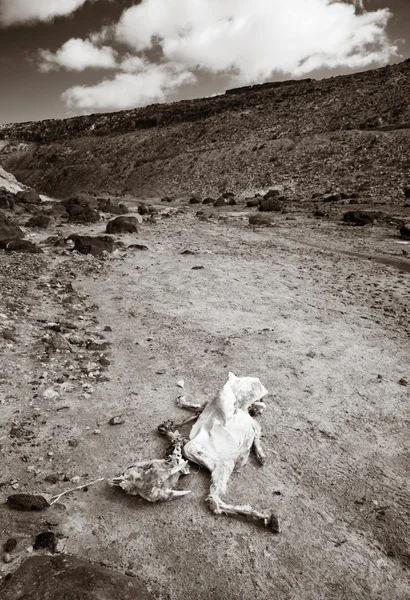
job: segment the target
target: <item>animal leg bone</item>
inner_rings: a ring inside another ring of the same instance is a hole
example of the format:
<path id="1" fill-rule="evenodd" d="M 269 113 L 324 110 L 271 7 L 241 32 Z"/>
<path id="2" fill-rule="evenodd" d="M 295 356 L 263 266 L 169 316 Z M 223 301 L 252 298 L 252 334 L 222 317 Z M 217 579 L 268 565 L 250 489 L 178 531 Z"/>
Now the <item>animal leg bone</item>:
<path id="1" fill-rule="evenodd" d="M 224 502 L 221 497 L 226 492 L 229 479 L 234 467 L 233 462 L 226 462 L 216 466 L 211 475 L 211 481 L 210 492 L 207 500 L 210 510 L 215 514 L 225 514 L 235 516 L 242 516 L 261 524 L 266 527 L 270 527 L 274 533 L 279 533 L 279 524 L 277 518 L 274 514 L 264 513 L 254 509 L 248 505 L 234 505 Z"/>
<path id="2" fill-rule="evenodd" d="M 255 421 L 253 425 L 254 431 L 254 435 L 253 448 L 255 452 L 257 458 L 262 465 L 265 463 L 267 457 L 262 447 L 261 440 L 262 433 L 261 426 Z"/>

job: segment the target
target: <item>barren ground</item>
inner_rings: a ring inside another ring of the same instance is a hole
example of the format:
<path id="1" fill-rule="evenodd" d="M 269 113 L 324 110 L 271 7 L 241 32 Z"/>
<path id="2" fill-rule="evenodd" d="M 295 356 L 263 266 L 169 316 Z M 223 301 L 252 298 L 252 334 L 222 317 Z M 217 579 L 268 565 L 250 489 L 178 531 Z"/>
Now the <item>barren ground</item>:
<path id="1" fill-rule="evenodd" d="M 245 521 L 211 514 L 205 502 L 210 477 L 196 466 L 180 486 L 193 490 L 188 497 L 155 506 L 125 495 L 103 483 L 69 496 L 45 512 L 17 512 L 0 505 L 0 542 L 15 536 L 19 542 L 13 563 L 0 566 L 2 576 L 15 569 L 19 558 L 26 556 L 35 535 L 49 527 L 61 536 L 61 550 L 137 575 L 158 598 L 173 600 L 191 599 L 236 600 L 247 598 L 287 600 L 373 599 L 394 600 L 410 598 L 410 510 L 409 385 L 409 259 L 402 255 L 403 246 L 382 226 L 354 228 L 304 217 L 278 215 L 276 228 L 250 230 L 243 209 L 221 210 L 224 220 L 200 221 L 192 210 L 145 226 L 137 241 L 148 245 L 149 251 L 120 250 L 103 260 L 46 247 L 44 255 L 0 255 L 1 296 L 0 325 L 13 331 L 15 340 L 1 340 L 0 395 L 1 500 L 18 491 L 57 492 L 77 484 L 66 480 L 79 477 L 79 483 L 115 475 L 138 459 L 163 457 L 164 440 L 155 434 L 157 425 L 167 418 L 179 419 L 185 413 L 176 407 L 177 381 L 183 378 L 188 398 L 208 399 L 222 387 L 230 370 L 236 374 L 258 376 L 270 392 L 262 422 L 268 462 L 261 468 L 252 457 L 247 466 L 230 480 L 229 500 L 272 510 L 278 517 L 282 531 L 278 536 Z M 73 332 L 72 352 L 62 350 L 45 355 L 42 337 L 51 331 L 49 323 L 58 323 L 67 338 Z M 110 341 L 104 353 L 85 349 L 82 340 Z M 111 362 L 98 383 L 98 368 L 89 365 L 103 356 Z M 114 427 L 107 423 L 113 415 L 122 415 L 126 423 Z M 51 386 L 60 397 L 49 400 L 42 395 Z M 103 231 L 103 226 L 75 227 L 75 231 Z M 378 258 L 399 261 L 397 265 L 379 263 Z M 43 481 L 54 473 L 58 482 Z M 122 236 L 124 242 L 133 243 L 132 236 Z M 196 254 L 181 255 L 187 248 Z"/>

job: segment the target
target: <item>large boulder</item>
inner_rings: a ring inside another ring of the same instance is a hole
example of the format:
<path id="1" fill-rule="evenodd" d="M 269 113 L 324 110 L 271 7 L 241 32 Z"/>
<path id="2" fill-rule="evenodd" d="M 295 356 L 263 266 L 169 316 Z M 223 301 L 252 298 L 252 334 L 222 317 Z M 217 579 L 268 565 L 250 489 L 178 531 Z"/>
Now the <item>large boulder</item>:
<path id="1" fill-rule="evenodd" d="M 259 204 L 259 209 L 260 211 L 269 212 L 280 212 L 282 209 L 282 204 L 280 198 L 278 198 L 274 196 L 271 196 L 267 198 L 263 198 Z"/>
<path id="2" fill-rule="evenodd" d="M 10 219 L 0 212 L 0 240 L 5 240 L 9 241 L 13 239 L 25 237 L 23 231 Z"/>
<path id="3" fill-rule="evenodd" d="M 16 195 L 9 191 L 1 187 L 0 192 L 0 209 L 11 209 L 13 208 L 16 201 Z"/>
<path id="4" fill-rule="evenodd" d="M 400 234 L 402 238 L 406 239 L 410 239 L 410 221 L 409 223 L 403 224 L 400 229 Z"/>
<path id="5" fill-rule="evenodd" d="M 278 190 L 274 189 L 270 189 L 263 197 L 265 198 L 263 199 L 276 198 L 280 196 L 280 192 Z"/>
<path id="6" fill-rule="evenodd" d="M 256 197 L 248 199 L 246 202 L 246 206 L 249 207 L 255 207 L 259 206 L 260 202 L 261 202 L 262 198 L 256 196 Z"/>
<path id="7" fill-rule="evenodd" d="M 114 214 L 121 215 L 125 214 L 129 212 L 128 208 L 125 204 L 121 203 L 116 204 L 110 199 L 106 199 L 100 198 L 97 200 L 98 204 L 98 209 L 103 212 Z"/>
<path id="8" fill-rule="evenodd" d="M 76 223 L 91 223 L 98 222 L 100 218 L 98 210 L 98 203 L 95 199 L 85 196 L 79 195 L 63 201 L 62 203 L 69 216 L 69 221 Z"/>
<path id="9" fill-rule="evenodd" d="M 8 252 L 27 253 L 33 253 L 37 254 L 39 253 L 43 253 L 43 250 L 30 241 L 23 239 L 15 239 L 10 241 L 4 240 L 0 240 L 0 248 L 4 249 Z"/>
<path id="10" fill-rule="evenodd" d="M 252 226 L 271 226 L 274 224 L 273 217 L 270 215 L 263 215 L 259 213 L 257 213 L 249 217 L 249 225 Z"/>
<path id="11" fill-rule="evenodd" d="M 119 216 L 112 220 L 107 223 L 106 229 L 106 233 L 110 234 L 121 233 L 139 233 L 139 222 L 135 216 Z"/>
<path id="12" fill-rule="evenodd" d="M 31 217 L 26 224 L 27 227 L 33 227 L 37 228 L 46 229 L 50 226 L 52 222 L 52 218 L 48 215 L 40 213 Z"/>
<path id="13" fill-rule="evenodd" d="M 20 599 L 33 600 L 155 600 L 138 578 L 128 576 L 68 555 L 47 556 L 34 556 L 24 561 L 10 578 L 6 578 L 0 588 L 0 597 L 4 600 L 16 600 Z"/>
<path id="14" fill-rule="evenodd" d="M 82 254 L 91 254 L 94 256 L 100 256 L 104 251 L 107 252 L 112 253 L 114 249 L 114 240 L 108 235 L 91 237 L 93 236 L 84 236 L 73 234 L 66 239 L 74 241 L 74 250 L 75 250 Z"/>
<path id="15" fill-rule="evenodd" d="M 374 220 L 374 216 L 372 214 L 361 211 L 347 211 L 343 216 L 343 221 L 357 226 L 364 226 L 368 224 L 372 224 Z"/>
<path id="16" fill-rule="evenodd" d="M 27 204 L 32 204 L 37 205 L 41 204 L 41 199 L 38 193 L 33 190 L 25 190 L 17 193 L 17 197 L 22 203 Z"/>

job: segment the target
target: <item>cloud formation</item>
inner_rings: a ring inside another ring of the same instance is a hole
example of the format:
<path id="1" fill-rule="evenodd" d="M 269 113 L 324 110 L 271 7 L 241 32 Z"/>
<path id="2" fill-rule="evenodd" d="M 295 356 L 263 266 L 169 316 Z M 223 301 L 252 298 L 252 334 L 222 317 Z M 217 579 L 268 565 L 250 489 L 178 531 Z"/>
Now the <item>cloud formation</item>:
<path id="1" fill-rule="evenodd" d="M 82 71 L 88 68 L 111 69 L 115 68 L 117 64 L 116 58 L 117 54 L 114 49 L 108 46 L 97 47 L 89 40 L 85 40 L 73 38 L 69 40 L 54 54 L 48 50 L 39 50 L 39 69 L 43 72 L 47 72 L 52 70 L 56 70 L 62 67 L 68 70 L 78 71 Z"/>
<path id="2" fill-rule="evenodd" d="M 297 76 L 305 74 L 316 68 L 337 66 L 354 67 L 366 66 L 375 61 L 383 62 L 389 59 L 394 51 L 386 36 L 386 26 L 391 13 L 386 9 L 368 12 L 361 10 L 361 1 L 353 0 L 349 3 L 341 0 L 236 0 L 144 0 L 141 4 L 131 7 L 124 12 L 117 27 L 117 37 L 138 52 L 157 46 L 161 47 L 165 60 L 182 65 L 190 69 L 202 68 L 212 72 L 231 72 L 237 81 L 248 83 L 261 81 L 269 78 L 276 72 Z"/>
<path id="3" fill-rule="evenodd" d="M 395 54 L 397 49 L 388 38 L 386 30 L 391 13 L 388 9 L 365 11 L 362 0 L 144 0 L 124 11 L 119 22 L 90 35 L 89 40 L 71 39 L 54 54 L 42 49 L 40 69 L 44 71 L 60 68 L 82 71 L 87 68 L 117 69 L 117 75 L 94 86 L 74 86 L 62 96 L 68 106 L 82 110 L 107 109 L 124 109 L 166 100 L 169 93 L 205 74 L 230 76 L 233 85 L 256 83 L 272 79 L 278 74 L 294 77 L 305 76 L 318 69 L 343 67 L 352 69 L 365 68 L 373 64 L 386 64 Z M 87 0 L 41 0 L 37 3 L 56 6 L 81 5 Z M 108 43 L 118 48 L 125 44 L 130 50 L 124 57 Z M 145 56 L 159 55 L 155 62 L 149 62 Z M 27 4 L 30 0 L 9 0 L 13 2 Z"/>
<path id="4" fill-rule="evenodd" d="M 137 72 L 120 72 L 111 80 L 105 80 L 94 86 L 76 86 L 69 89 L 63 94 L 62 98 L 70 108 L 77 108 L 84 112 L 89 112 L 93 110 L 112 109 L 124 110 L 142 106 L 156 102 L 164 102 L 167 95 L 183 85 L 194 81 L 194 75 L 187 70 L 183 70 L 167 65 L 152 65 L 142 61 L 132 65 L 132 61 L 127 59 L 124 66 L 124 70 Z"/>
<path id="5" fill-rule="evenodd" d="M 86 0 L 0 0 L 0 23 L 5 26 L 24 23 L 34 23 L 38 21 L 51 21 L 56 17 L 69 15 L 85 4 Z"/>

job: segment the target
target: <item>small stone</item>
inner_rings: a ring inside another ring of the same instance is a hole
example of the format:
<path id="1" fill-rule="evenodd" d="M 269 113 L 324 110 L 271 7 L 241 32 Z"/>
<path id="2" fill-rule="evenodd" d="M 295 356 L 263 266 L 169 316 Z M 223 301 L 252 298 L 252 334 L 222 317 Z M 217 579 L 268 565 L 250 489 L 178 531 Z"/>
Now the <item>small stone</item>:
<path id="1" fill-rule="evenodd" d="M 104 327 L 104 331 L 107 332 L 112 332 L 112 328 L 111 327 L 107 325 L 107 326 Z"/>
<path id="2" fill-rule="evenodd" d="M 404 386 L 408 386 L 408 381 L 404 378 L 402 378 L 398 381 L 399 385 Z"/>
<path id="3" fill-rule="evenodd" d="M 55 390 L 52 388 L 47 388 L 43 393 L 43 398 L 45 398 L 47 400 L 54 400 L 59 398 L 59 393 Z"/>
<path id="4" fill-rule="evenodd" d="M 101 430 L 99 429 L 95 429 L 93 432 L 94 435 L 98 435 L 101 434 Z"/>
<path id="5" fill-rule="evenodd" d="M 177 382 L 177 386 L 183 389 L 184 387 L 184 380 L 180 380 Z"/>
<path id="6" fill-rule="evenodd" d="M 3 547 L 3 550 L 7 553 L 13 552 L 17 546 L 17 540 L 14 538 L 10 538 L 4 543 Z"/>
<path id="7" fill-rule="evenodd" d="M 33 549 L 36 550 L 42 549 L 46 549 L 53 553 L 55 552 L 56 538 L 55 534 L 51 531 L 47 531 L 41 533 L 36 536 L 35 541 L 33 545 Z"/>
<path id="8" fill-rule="evenodd" d="M 314 351 L 310 351 L 307 353 L 307 357 L 312 358 L 312 359 L 316 357 L 316 353 Z"/>
<path id="9" fill-rule="evenodd" d="M 119 425 L 124 423 L 125 422 L 123 418 L 120 416 L 114 416 L 109 420 L 109 424 L 112 425 Z"/>
<path id="10" fill-rule="evenodd" d="M 13 557 L 8 553 L 7 552 L 3 554 L 3 562 L 7 564 L 11 563 L 13 561 Z"/>

